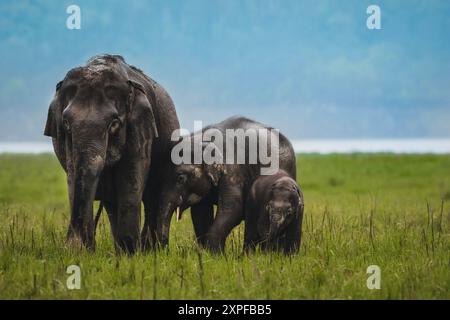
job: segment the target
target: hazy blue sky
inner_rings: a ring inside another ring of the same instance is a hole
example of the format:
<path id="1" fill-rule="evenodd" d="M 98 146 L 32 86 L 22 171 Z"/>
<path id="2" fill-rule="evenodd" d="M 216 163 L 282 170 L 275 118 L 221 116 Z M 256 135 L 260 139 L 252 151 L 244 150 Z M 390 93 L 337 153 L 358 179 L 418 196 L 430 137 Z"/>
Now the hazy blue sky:
<path id="1" fill-rule="evenodd" d="M 266 0 L 240 1 L 229 0 L 139 1 L 1 1 L 0 8 L 0 140 L 41 140 L 48 106 L 56 84 L 70 68 L 83 64 L 90 56 L 101 53 L 122 54 L 128 62 L 137 66 L 163 85 L 174 99 L 182 125 L 190 129 L 194 120 L 202 120 L 206 123 L 215 122 L 234 114 L 246 115 L 279 128 L 292 138 L 450 137 L 450 1 L 376 0 L 316 0 L 312 1 Z M 379 4 L 382 14 L 382 30 L 368 30 L 366 26 L 366 7 L 371 4 Z M 82 30 L 66 29 L 66 7 L 74 3 L 81 7 Z"/>

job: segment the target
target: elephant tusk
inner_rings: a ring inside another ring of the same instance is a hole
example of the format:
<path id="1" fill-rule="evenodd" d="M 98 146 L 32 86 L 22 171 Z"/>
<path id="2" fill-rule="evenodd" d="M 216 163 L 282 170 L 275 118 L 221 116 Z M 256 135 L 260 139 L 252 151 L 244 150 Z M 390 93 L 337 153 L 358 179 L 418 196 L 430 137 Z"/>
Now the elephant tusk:
<path id="1" fill-rule="evenodd" d="M 177 222 L 180 221 L 181 217 L 180 211 L 180 207 L 178 206 L 177 205 L 176 212 L 176 220 Z"/>

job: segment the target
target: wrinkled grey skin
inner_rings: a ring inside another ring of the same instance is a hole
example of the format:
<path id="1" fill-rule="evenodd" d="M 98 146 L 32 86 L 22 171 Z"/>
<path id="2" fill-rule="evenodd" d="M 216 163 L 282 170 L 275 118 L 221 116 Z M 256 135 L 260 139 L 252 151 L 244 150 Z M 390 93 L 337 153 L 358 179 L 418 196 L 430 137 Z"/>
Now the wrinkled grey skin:
<path id="1" fill-rule="evenodd" d="M 263 249 L 276 250 L 283 250 L 284 253 L 289 254 L 298 252 L 301 240 L 301 229 L 303 217 L 304 203 L 303 193 L 295 180 L 283 170 L 279 170 L 276 174 L 268 176 L 260 176 L 253 184 L 248 195 L 246 203 L 245 222 L 244 251 L 254 250 L 255 246 L 260 243 Z"/>
<path id="2" fill-rule="evenodd" d="M 69 242 L 80 240 L 89 249 L 95 249 L 93 214 L 93 200 L 101 200 L 107 211 L 117 250 L 133 254 L 139 243 L 141 201 L 144 202 L 146 215 L 142 238 L 143 248 L 150 247 L 155 238 L 156 216 L 158 200 L 156 196 L 160 183 L 159 169 L 164 162 L 170 159 L 170 138 L 172 131 L 180 127 L 172 100 L 164 89 L 138 69 L 127 64 L 121 56 L 103 55 L 92 58 L 85 66 L 72 69 L 57 86 L 53 100 L 50 105 L 44 134 L 52 138 L 55 153 L 67 174 L 67 179 L 71 213 L 67 236 Z"/>
<path id="3" fill-rule="evenodd" d="M 165 179 L 163 184 L 160 208 L 157 220 L 157 234 L 160 245 L 164 246 L 168 245 L 170 224 L 173 213 L 178 206 L 181 212 L 190 207 L 193 224 L 197 240 L 200 245 L 205 246 L 215 252 L 223 251 L 226 239 L 232 229 L 244 219 L 244 208 L 246 196 L 253 182 L 260 174 L 261 165 L 258 158 L 258 164 L 233 164 L 207 164 L 203 162 L 199 164 L 186 164 L 174 165 L 171 161 L 162 169 Z M 280 140 L 279 159 L 280 167 L 287 171 L 293 178 L 296 174 L 296 165 L 294 151 L 291 144 L 286 137 L 280 134 Z M 216 124 L 203 128 L 202 132 L 211 128 L 217 129 L 225 136 L 225 129 L 271 128 L 243 117 L 233 117 Z M 217 210 L 214 218 L 213 205 L 217 205 Z M 246 143 L 246 158 L 248 158 L 248 143 Z M 223 157 L 226 158 L 226 150 L 223 150 Z M 191 139 L 197 133 L 193 133 Z"/>

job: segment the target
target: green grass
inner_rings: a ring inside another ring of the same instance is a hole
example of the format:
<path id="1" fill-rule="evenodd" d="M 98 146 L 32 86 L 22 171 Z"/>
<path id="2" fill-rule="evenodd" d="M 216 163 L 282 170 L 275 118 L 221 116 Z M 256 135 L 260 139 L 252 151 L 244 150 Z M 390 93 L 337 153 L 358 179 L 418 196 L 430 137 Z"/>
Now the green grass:
<path id="1" fill-rule="evenodd" d="M 146 255 L 139 254 L 131 258 L 115 255 L 106 214 L 102 216 L 97 237 L 97 251 L 93 253 L 66 247 L 64 240 L 68 221 L 68 206 L 64 173 L 52 155 L 32 156 L 0 155 L 0 299 L 102 299 L 107 298 L 130 299 L 321 299 L 422 299 L 427 298 L 450 299 L 450 156 L 418 155 L 302 155 L 299 159 L 299 180 L 304 192 L 306 205 L 301 254 L 293 257 L 258 252 L 250 256 L 242 256 L 243 226 L 237 227 L 227 242 L 227 255 L 214 256 L 196 247 L 189 214 L 185 214 L 181 222 L 173 223 L 169 250 Z M 82 274 L 81 290 L 68 290 L 66 268 L 73 264 L 80 265 Z M 369 290 L 366 286 L 368 265 L 378 265 L 381 269 L 381 290 Z"/>

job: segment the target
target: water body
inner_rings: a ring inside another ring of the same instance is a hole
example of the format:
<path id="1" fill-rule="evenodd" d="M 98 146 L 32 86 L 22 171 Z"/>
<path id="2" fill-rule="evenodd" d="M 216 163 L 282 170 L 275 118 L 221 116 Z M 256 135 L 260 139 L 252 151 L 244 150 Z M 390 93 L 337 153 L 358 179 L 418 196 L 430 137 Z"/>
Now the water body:
<path id="1" fill-rule="evenodd" d="M 323 154 L 336 153 L 352 153 L 356 152 L 367 153 L 377 153 L 381 152 L 418 154 L 422 153 L 445 154 L 450 154 L 450 138 L 445 138 L 441 139 L 305 139 L 292 141 L 295 151 L 299 153 L 319 153 Z M 0 153 L 29 154 L 54 153 L 51 141 L 47 142 L 0 142 Z"/>
<path id="2" fill-rule="evenodd" d="M 444 138 L 442 139 L 355 139 L 299 140 L 295 140 L 292 142 L 296 152 L 305 153 L 321 153 L 325 154 L 332 153 L 351 153 L 355 152 L 370 153 L 378 153 L 382 152 L 395 153 L 420 154 L 424 153 L 443 154 L 450 154 L 450 138 Z"/>

